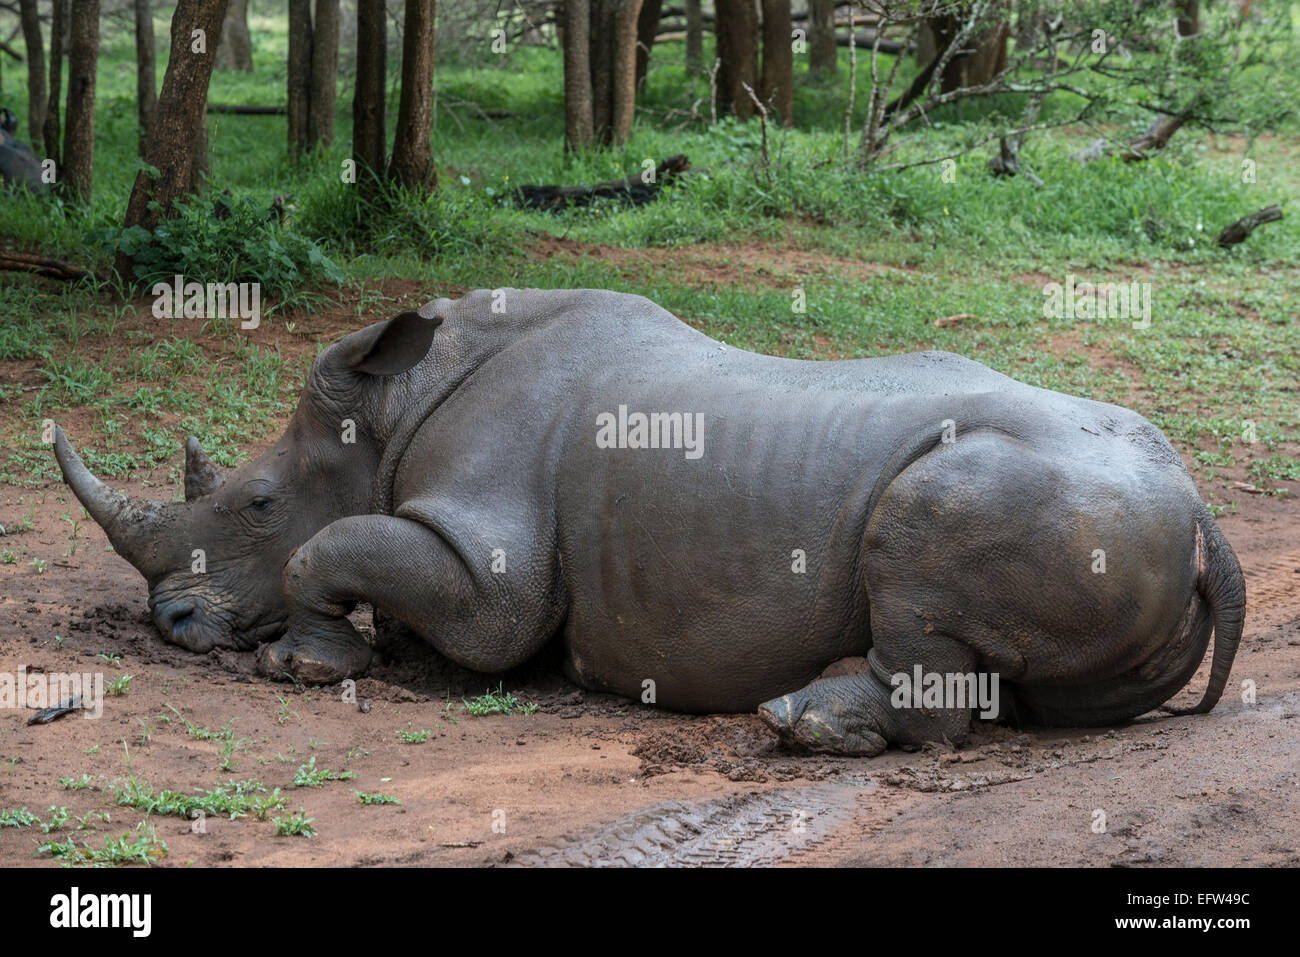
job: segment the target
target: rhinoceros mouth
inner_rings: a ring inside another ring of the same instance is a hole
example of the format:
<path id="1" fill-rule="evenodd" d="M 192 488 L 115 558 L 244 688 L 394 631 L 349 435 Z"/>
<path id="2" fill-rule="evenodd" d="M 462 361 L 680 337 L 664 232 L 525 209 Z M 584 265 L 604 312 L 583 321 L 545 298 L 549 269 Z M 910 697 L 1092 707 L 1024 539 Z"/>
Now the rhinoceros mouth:
<path id="1" fill-rule="evenodd" d="M 154 622 L 162 638 L 167 642 L 200 654 L 216 649 L 252 650 L 261 644 L 275 639 L 285 630 L 284 617 L 275 617 L 246 624 L 234 620 L 225 610 L 229 604 L 222 602 L 211 602 L 203 598 L 184 594 L 170 595 L 155 593 L 148 599 Z"/>

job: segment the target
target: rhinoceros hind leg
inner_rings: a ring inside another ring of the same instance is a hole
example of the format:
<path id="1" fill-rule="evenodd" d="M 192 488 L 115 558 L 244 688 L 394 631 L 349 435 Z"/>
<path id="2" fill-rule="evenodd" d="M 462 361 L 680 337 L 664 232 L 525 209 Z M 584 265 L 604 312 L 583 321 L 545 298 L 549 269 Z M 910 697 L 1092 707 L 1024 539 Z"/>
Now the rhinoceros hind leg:
<path id="1" fill-rule="evenodd" d="M 874 677 L 868 672 L 817 680 L 797 691 L 769 701 L 759 707 L 758 713 L 767 725 L 775 730 L 785 745 L 810 750 L 861 756 L 874 756 L 884 751 L 890 742 L 892 718 L 886 711 L 889 706 L 888 695 L 878 691 Z"/>
<path id="2" fill-rule="evenodd" d="M 894 682 L 894 670 L 885 667 L 878 653 L 882 646 L 894 645 L 886 638 L 880 638 L 867 657 L 873 666 L 864 672 L 816 680 L 800 690 L 762 704 L 758 713 L 788 746 L 858 756 L 873 756 L 885 750 L 888 745 L 913 746 L 945 740 L 953 744 L 962 744 L 970 736 L 972 702 L 949 707 L 921 707 L 897 693 L 893 684 L 887 684 L 881 675 L 889 675 Z M 969 672 L 971 656 L 943 636 L 929 636 L 924 671 L 944 675 Z"/>
<path id="3" fill-rule="evenodd" d="M 368 669 L 372 656 L 372 649 L 347 618 L 313 618 L 308 621 L 300 619 L 291 621 L 285 637 L 260 647 L 257 658 L 259 670 L 269 677 L 277 679 L 294 679 L 309 684 L 332 684 L 347 678 L 360 676 Z"/>

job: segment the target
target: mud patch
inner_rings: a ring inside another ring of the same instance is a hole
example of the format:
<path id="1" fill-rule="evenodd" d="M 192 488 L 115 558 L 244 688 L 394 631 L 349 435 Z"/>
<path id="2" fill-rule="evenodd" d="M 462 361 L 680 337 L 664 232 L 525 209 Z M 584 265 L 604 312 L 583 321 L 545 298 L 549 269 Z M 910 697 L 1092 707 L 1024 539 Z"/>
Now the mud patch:
<path id="1" fill-rule="evenodd" d="M 737 867 L 772 865 L 794 854 L 816 847 L 853 818 L 856 807 L 857 788 L 833 785 L 822 785 L 810 788 L 750 792 L 708 802 L 664 802 L 633 813 L 602 830 L 558 848 L 536 850 L 519 856 L 512 863 L 517 866 L 632 867 L 679 867 L 692 866 Z"/>
<path id="2" fill-rule="evenodd" d="M 641 777 L 647 778 L 682 770 L 708 770 L 716 772 L 735 782 L 761 783 L 800 780 L 822 781 L 853 766 L 851 759 L 829 759 L 824 756 L 800 755 L 779 749 L 777 738 L 755 714 L 678 719 L 640 734 L 631 754 L 641 760 Z"/>

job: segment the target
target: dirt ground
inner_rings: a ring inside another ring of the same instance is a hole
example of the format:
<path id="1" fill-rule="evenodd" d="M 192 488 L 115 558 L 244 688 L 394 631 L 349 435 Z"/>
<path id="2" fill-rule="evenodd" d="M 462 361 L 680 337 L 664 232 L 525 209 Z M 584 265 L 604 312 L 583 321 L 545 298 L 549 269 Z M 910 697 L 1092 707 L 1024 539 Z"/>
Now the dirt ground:
<path id="1" fill-rule="evenodd" d="M 1246 572 L 1247 624 L 1228 693 L 1211 715 L 1175 718 L 1153 714 L 1114 730 L 1022 730 L 986 724 L 964 750 L 891 751 L 876 759 L 834 759 L 782 751 L 755 715 L 686 717 L 578 689 L 562 677 L 554 649 L 515 673 L 492 677 L 465 672 L 434 656 L 379 668 L 356 684 L 357 702 L 345 701 L 338 688 L 298 688 L 255 676 L 251 653 L 188 654 L 161 641 L 147 615 L 145 583 L 90 522 L 82 529 L 75 554 L 51 560 L 43 573 L 23 563 L 0 566 L 0 673 L 103 671 L 108 682 L 130 674 L 128 693 L 106 698 L 102 719 L 68 716 L 47 725 L 27 726 L 28 711 L 0 710 L 0 809 L 67 807 L 73 820 L 53 836 L 97 845 L 135 828 L 145 815 L 116 805 L 112 785 L 127 779 L 184 793 L 250 777 L 283 790 L 288 808 L 313 818 L 314 838 L 277 837 L 271 820 L 207 818 L 201 831 L 175 815 L 150 819 L 168 850 L 162 866 L 650 864 L 899 865 L 1300 865 L 1300 721 L 1300 501 L 1235 493 L 1241 509 L 1219 519 Z M 67 550 L 68 489 L 52 483 L 42 493 L 0 485 L 0 521 L 32 511 L 32 527 L 11 537 L 55 556 Z M 0 867 L 52 863 L 39 827 L 0 828 Z M 472 717 L 458 705 L 500 682 L 537 713 Z M 314 756 L 317 766 L 359 775 L 315 788 L 291 788 L 296 770 Z M 233 727 L 237 748 L 227 757 L 220 742 L 192 739 L 176 712 L 197 727 Z M 1207 680 L 1208 658 L 1178 703 L 1196 701 Z M 361 806 L 356 791 L 392 795 L 402 804 Z M 405 743 L 398 732 L 430 730 L 424 743 Z M 160 496 L 172 490 L 134 483 L 131 493 Z M 1212 486 L 1219 494 L 1237 475 L 1224 473 Z M 59 781 L 92 779 L 88 788 L 67 788 Z M 1255 700 L 1242 700 L 1245 680 L 1254 684 Z M 24 382 L 23 368 L 0 370 Z"/>

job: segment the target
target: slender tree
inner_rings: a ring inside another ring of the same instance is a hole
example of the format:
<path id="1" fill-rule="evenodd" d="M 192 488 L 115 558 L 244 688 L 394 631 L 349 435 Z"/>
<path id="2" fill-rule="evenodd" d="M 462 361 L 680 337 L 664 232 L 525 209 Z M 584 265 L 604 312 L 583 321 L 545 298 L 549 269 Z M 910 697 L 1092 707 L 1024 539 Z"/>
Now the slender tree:
<path id="1" fill-rule="evenodd" d="M 159 171 L 156 180 L 143 170 L 137 174 L 129 200 L 124 223 L 126 229 L 137 225 L 151 231 L 161 220 L 175 215 L 173 203 L 187 195 L 193 181 L 194 147 L 201 127 L 206 129 L 206 108 L 209 83 L 215 62 L 215 52 L 227 6 L 227 0 L 178 0 L 171 22 L 170 53 L 143 161 Z M 128 276 L 132 260 L 122 252 L 118 254 L 117 269 L 124 276 Z"/>
<path id="2" fill-rule="evenodd" d="M 248 14 L 249 0 L 230 0 L 223 26 L 221 40 L 217 52 L 217 69 L 249 73 L 253 72 L 251 36 L 248 24 Z"/>
<path id="3" fill-rule="evenodd" d="M 386 14 L 383 0 L 357 0 L 356 76 L 353 105 L 353 157 L 363 195 L 372 197 L 379 179 L 385 172 L 387 147 L 385 109 L 386 71 Z"/>
<path id="4" fill-rule="evenodd" d="M 636 61 L 636 90 L 639 92 L 644 90 L 652 50 L 654 46 L 662 14 L 663 0 L 643 0 L 637 22 Z"/>
<path id="5" fill-rule="evenodd" d="M 135 38 L 137 65 L 137 100 L 139 135 L 138 140 L 141 156 L 147 143 L 148 134 L 157 100 L 155 42 L 152 8 L 150 0 L 134 0 Z"/>
<path id="6" fill-rule="evenodd" d="M 592 91 L 593 128 L 596 142 L 602 145 L 621 144 L 630 137 L 636 95 L 636 48 L 637 22 L 642 0 L 592 0 L 590 31 L 590 60 Z"/>
<path id="7" fill-rule="evenodd" d="M 46 80 L 44 47 L 37 0 L 20 0 L 20 14 L 28 65 L 28 108 L 27 121 L 32 150 L 39 156 L 43 156 L 44 121 L 48 95 L 46 85 Z"/>
<path id="8" fill-rule="evenodd" d="M 636 56 L 637 26 L 642 0 L 613 0 L 612 67 L 610 91 L 610 121 L 606 141 L 611 144 L 622 144 L 630 138 L 634 117 L 636 89 Z"/>
<path id="9" fill-rule="evenodd" d="M 97 57 L 99 42 L 99 0 L 79 0 L 71 7 L 69 54 L 69 72 L 63 152 L 64 163 L 62 181 L 64 189 L 69 196 L 82 203 L 90 203 L 93 190 L 94 125 Z"/>
<path id="10" fill-rule="evenodd" d="M 835 0 L 809 0 L 809 64 L 810 72 L 819 77 L 833 77 L 837 71 L 837 47 L 834 22 L 834 10 Z"/>
<path id="11" fill-rule="evenodd" d="M 759 31 L 754 0 L 715 0 L 715 30 L 717 46 L 717 56 L 721 63 L 717 79 L 717 92 L 719 112 L 732 112 L 738 119 L 747 119 L 754 114 L 754 104 L 744 86 L 758 89 L 757 40 Z"/>
<path id="12" fill-rule="evenodd" d="M 697 72 L 703 69 L 703 17 L 701 7 L 701 0 L 685 0 L 684 4 L 686 24 L 686 48 L 685 63 L 688 73 Z"/>
<path id="13" fill-rule="evenodd" d="M 312 145 L 328 146 L 333 142 L 336 98 L 340 26 L 340 0 L 316 0 L 311 63 L 311 79 L 308 139 Z"/>
<path id="14" fill-rule="evenodd" d="M 308 136 L 312 65 L 312 41 L 311 0 L 289 0 L 288 5 L 287 105 L 288 146 L 291 154 L 297 155 L 311 147 Z"/>
<path id="15" fill-rule="evenodd" d="M 68 18 L 68 0 L 52 0 L 52 12 L 49 66 L 49 94 L 44 122 L 44 144 L 46 157 L 54 160 L 57 178 L 62 179 L 61 131 L 60 127 L 62 78 L 64 54 L 64 40 Z"/>
<path id="16" fill-rule="evenodd" d="M 793 65 L 791 0 L 762 0 L 763 22 L 763 54 L 759 98 L 768 109 L 776 111 L 785 126 L 793 125 Z"/>
<path id="17" fill-rule="evenodd" d="M 409 188 L 429 190 L 437 187 L 436 174 L 431 155 L 432 90 L 435 36 L 435 0 L 407 1 L 403 45 L 401 89 L 392 160 L 389 171 L 390 178 Z"/>
<path id="18" fill-rule="evenodd" d="M 566 149 L 572 151 L 590 148 L 594 142 L 590 53 L 589 0 L 565 0 L 563 39 Z"/>
<path id="19" fill-rule="evenodd" d="M 589 59 L 591 77 L 593 130 L 596 143 L 602 145 L 609 142 L 611 91 L 614 52 L 613 35 L 613 0 L 590 0 Z"/>

